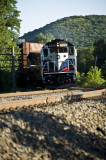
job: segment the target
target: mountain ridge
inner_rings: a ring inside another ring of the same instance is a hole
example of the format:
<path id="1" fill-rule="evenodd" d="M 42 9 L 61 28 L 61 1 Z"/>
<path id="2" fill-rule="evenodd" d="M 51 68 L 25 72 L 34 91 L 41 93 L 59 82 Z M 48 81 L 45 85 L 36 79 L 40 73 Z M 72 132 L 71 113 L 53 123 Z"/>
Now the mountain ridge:
<path id="1" fill-rule="evenodd" d="M 38 29 L 32 30 L 34 31 L 28 31 L 30 32 L 26 33 L 22 36 L 19 38 L 25 39 L 26 42 L 31 42 L 35 37 L 35 36 L 40 34 L 40 33 L 44 34 L 44 35 L 49 33 L 53 35 L 55 38 L 62 39 L 66 39 L 72 43 L 79 48 L 83 47 L 87 47 L 90 46 L 96 41 L 100 39 L 105 39 L 106 37 L 106 15 L 88 15 L 84 16 L 74 16 L 66 17 L 62 18 L 50 23 L 50 24 L 45 25 L 45 26 Z"/>

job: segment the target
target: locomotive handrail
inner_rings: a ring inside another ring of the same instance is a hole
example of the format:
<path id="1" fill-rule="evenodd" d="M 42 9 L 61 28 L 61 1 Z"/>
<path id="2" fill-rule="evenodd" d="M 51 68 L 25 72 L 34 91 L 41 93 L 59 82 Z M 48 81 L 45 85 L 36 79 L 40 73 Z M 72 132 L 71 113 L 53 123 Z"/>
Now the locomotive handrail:
<path id="1" fill-rule="evenodd" d="M 49 63 L 51 62 L 45 62 L 44 67 L 43 65 L 43 70 L 46 65 L 49 73 Z M 50 61 L 53 62 L 54 66 L 54 73 L 55 71 L 55 62 L 57 61 Z"/>
<path id="2" fill-rule="evenodd" d="M 56 69 L 55 65 L 56 61 L 51 61 L 49 62 L 50 61 L 46 62 L 45 63 L 43 67 L 43 69 L 44 69 L 46 65 L 49 73 L 49 66 L 50 62 L 53 62 L 54 66 L 54 71 L 53 72 L 57 71 L 56 70 Z M 71 64 L 74 68 L 75 70 L 75 64 L 73 64 L 71 60 L 67 60 L 68 64 L 68 70 L 69 72 L 69 67 Z M 63 73 L 63 63 L 62 62 L 65 62 L 63 61 L 58 61 L 61 62 L 62 63 L 62 71 Z"/>

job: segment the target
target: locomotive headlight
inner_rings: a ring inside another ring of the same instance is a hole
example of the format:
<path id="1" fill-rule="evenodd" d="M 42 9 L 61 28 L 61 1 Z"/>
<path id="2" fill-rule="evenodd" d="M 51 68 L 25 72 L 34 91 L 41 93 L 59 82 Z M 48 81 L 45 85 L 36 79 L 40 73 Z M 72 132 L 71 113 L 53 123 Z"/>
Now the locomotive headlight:
<path id="1" fill-rule="evenodd" d="M 59 47 L 59 43 L 57 41 L 57 47 Z"/>

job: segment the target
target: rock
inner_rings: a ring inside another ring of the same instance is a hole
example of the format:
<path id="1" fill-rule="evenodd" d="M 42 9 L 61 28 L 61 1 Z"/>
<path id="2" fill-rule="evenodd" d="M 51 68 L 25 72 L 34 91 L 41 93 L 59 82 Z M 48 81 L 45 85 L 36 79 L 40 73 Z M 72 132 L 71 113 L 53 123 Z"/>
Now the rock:
<path id="1" fill-rule="evenodd" d="M 106 131 L 105 124 L 105 115 L 106 105 L 105 107 L 106 99 L 104 98 L 97 98 L 99 99 L 85 100 L 79 102 L 69 103 L 64 102 L 56 105 L 40 107 L 40 106 L 35 109 L 31 110 L 32 109 L 22 111 L 22 110 L 12 113 L 4 114 L 0 114 L 0 160 L 8 159 L 15 160 L 21 159 L 28 160 L 49 160 L 54 159 L 59 160 L 68 159 L 77 160 L 96 159 L 101 160 L 105 159 L 105 142 L 106 140 L 105 135 Z"/>

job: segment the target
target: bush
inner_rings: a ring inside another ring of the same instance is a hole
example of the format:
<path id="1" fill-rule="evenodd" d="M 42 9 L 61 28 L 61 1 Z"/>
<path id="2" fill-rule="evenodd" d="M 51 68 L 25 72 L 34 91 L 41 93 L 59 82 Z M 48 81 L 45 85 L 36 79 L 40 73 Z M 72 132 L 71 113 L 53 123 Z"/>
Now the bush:
<path id="1" fill-rule="evenodd" d="M 101 69 L 97 69 L 99 68 L 97 66 L 93 67 L 93 65 L 88 72 L 86 78 L 85 83 L 86 87 L 88 85 L 101 85 L 105 83 L 106 81 L 102 78 L 101 73 Z"/>
<path id="2" fill-rule="evenodd" d="M 101 70 L 102 75 L 105 80 L 106 80 L 106 61 L 105 59 L 105 63 L 102 65 Z"/>
<path id="3" fill-rule="evenodd" d="M 12 83 L 11 76 L 11 72 L 5 71 L 0 71 L 0 92 L 11 92 L 12 90 Z"/>
<path id="4" fill-rule="evenodd" d="M 85 77 L 86 79 L 85 74 L 85 73 L 80 74 L 80 72 L 77 72 L 77 84 L 80 85 L 84 85 L 85 81 Z"/>

